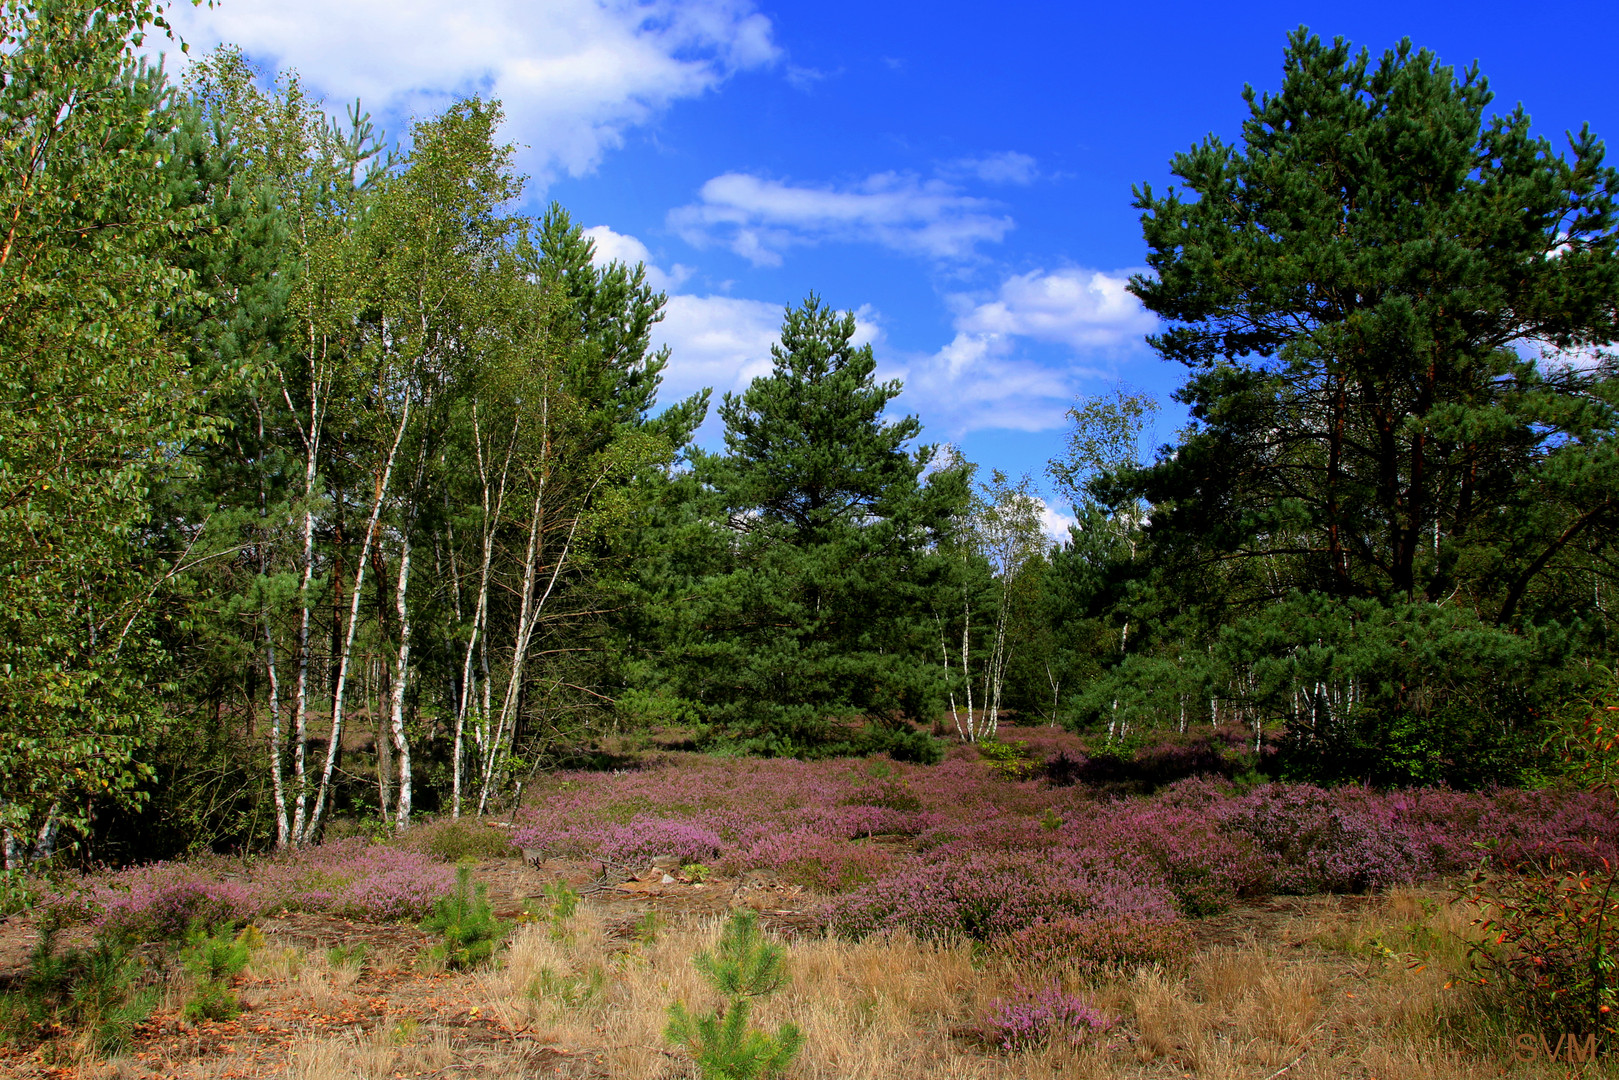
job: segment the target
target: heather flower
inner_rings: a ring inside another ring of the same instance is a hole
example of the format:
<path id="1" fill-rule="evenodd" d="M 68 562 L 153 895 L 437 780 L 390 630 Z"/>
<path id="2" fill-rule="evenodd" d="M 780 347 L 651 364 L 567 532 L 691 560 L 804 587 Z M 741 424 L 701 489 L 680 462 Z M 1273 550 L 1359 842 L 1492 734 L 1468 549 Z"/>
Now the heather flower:
<path id="1" fill-rule="evenodd" d="M 735 876 L 750 870 L 772 871 L 785 882 L 824 892 L 842 891 L 880 877 L 891 868 L 894 857 L 890 852 L 871 844 L 835 838 L 803 829 L 763 837 L 746 847 L 725 856 L 718 867 L 722 873 Z"/>
<path id="2" fill-rule="evenodd" d="M 1117 1021 L 1104 1015 L 1091 1003 L 1055 985 L 1037 990 L 1018 987 L 1013 998 L 993 1001 L 983 1022 L 986 1039 L 1009 1051 L 1030 1048 L 1052 1042 L 1063 1042 L 1077 1046 L 1094 1035 L 1109 1031 Z"/>
<path id="3" fill-rule="evenodd" d="M 883 930 L 905 930 L 922 937 L 963 936 L 986 940 L 1013 933 L 1036 922 L 1080 915 L 1119 916 L 1172 923 L 1177 917 L 1171 896 L 1162 885 L 1141 874 L 1139 866 L 1120 865 L 1086 851 L 1054 848 L 1043 851 L 1008 851 L 954 852 L 943 858 L 911 858 L 898 865 L 895 871 L 830 904 L 825 913 L 831 927 L 844 934 L 857 935 Z"/>

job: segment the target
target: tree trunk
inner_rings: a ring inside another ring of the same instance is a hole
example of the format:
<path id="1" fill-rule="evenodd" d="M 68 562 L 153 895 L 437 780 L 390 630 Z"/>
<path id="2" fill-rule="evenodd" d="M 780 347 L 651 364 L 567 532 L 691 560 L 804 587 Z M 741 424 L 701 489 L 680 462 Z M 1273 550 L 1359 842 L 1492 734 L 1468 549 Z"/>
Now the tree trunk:
<path id="1" fill-rule="evenodd" d="M 407 595 L 411 557 L 411 545 L 408 526 L 402 542 L 396 592 L 396 610 L 398 619 L 399 645 L 392 680 L 390 723 L 398 770 L 395 804 L 395 830 L 402 832 L 409 828 L 412 802 L 411 752 L 404 724 L 404 706 L 407 687 L 410 644 L 410 622 Z"/>
<path id="2" fill-rule="evenodd" d="M 300 843 L 310 842 L 318 833 L 331 787 L 331 779 L 340 750 L 347 676 L 359 613 L 364 576 L 381 511 L 389 485 L 397 453 L 407 427 L 414 395 L 407 391 L 398 428 L 377 481 L 370 514 L 356 566 L 348 624 L 336 665 L 337 669 L 333 697 L 330 739 L 314 807 L 303 835 L 298 838 Z"/>
<path id="3" fill-rule="evenodd" d="M 277 848 L 286 848 L 291 840 L 287 808 L 282 757 L 283 751 L 283 731 L 279 692 L 279 678 L 271 623 L 267 613 L 264 620 L 266 640 L 266 662 L 269 685 L 269 703 L 271 722 L 268 744 L 277 835 Z"/>

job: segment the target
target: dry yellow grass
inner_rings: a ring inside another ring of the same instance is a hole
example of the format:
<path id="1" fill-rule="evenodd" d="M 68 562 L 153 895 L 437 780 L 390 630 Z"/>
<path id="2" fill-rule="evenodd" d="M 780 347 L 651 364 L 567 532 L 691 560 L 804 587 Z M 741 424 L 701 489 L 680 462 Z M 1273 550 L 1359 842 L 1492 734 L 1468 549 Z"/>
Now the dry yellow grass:
<path id="1" fill-rule="evenodd" d="M 1241 916 L 1221 944 L 1205 945 L 1180 969 L 1149 968 L 1083 980 L 1071 972 L 1044 973 L 1121 1019 L 1118 1028 L 1089 1044 L 1007 1052 L 969 1037 L 990 1004 L 1032 977 L 967 944 L 934 944 L 901 937 L 851 942 L 809 935 L 786 941 L 788 984 L 755 1006 L 754 1023 L 770 1029 L 790 1020 L 807 1035 L 792 1076 L 800 1080 L 1011 1080 L 1031 1077 L 1232 1080 L 1441 1080 L 1619 1076 L 1609 1061 L 1583 1067 L 1517 1060 L 1505 1034 L 1484 1023 L 1466 982 L 1457 979 L 1472 915 L 1439 894 L 1403 891 L 1372 899 L 1298 901 L 1292 911 Z M 394 988 L 387 1018 L 318 1033 L 314 1025 L 256 1073 L 220 1055 L 181 1056 L 140 1069 L 113 1061 L 101 1073 L 108 1078 L 281 1076 L 296 1080 L 387 1080 L 394 1077 L 475 1077 L 504 1080 L 554 1075 L 632 1080 L 686 1080 L 697 1075 L 691 1063 L 663 1039 L 669 1005 L 678 999 L 701 1011 L 716 1004 L 691 959 L 717 942 L 721 916 L 675 918 L 650 942 L 609 936 L 600 913 L 587 902 L 562 925 L 536 921 L 518 928 L 498 964 L 483 972 L 432 975 L 393 959 L 333 965 L 329 955 L 270 942 L 254 956 L 245 988 L 257 1008 L 291 1007 L 299 1016 L 340 1011 L 383 984 Z"/>

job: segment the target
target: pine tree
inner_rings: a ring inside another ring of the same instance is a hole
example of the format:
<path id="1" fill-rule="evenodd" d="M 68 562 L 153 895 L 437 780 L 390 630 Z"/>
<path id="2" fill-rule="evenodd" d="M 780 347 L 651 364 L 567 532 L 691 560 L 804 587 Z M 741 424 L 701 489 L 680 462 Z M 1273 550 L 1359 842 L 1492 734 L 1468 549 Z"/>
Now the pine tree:
<path id="1" fill-rule="evenodd" d="M 1602 597 L 1612 589 L 1619 509 L 1619 379 L 1601 353 L 1619 334 L 1619 177 L 1589 130 L 1570 137 L 1568 157 L 1533 135 L 1522 107 L 1486 118 L 1491 92 L 1476 68 L 1459 73 L 1406 42 L 1375 60 L 1340 39 L 1328 45 L 1301 29 L 1289 38 L 1279 93 L 1244 92 L 1249 112 L 1236 146 L 1211 137 L 1171 161 L 1187 192 L 1137 190 L 1151 274 L 1134 277 L 1131 290 L 1168 323 L 1152 346 L 1190 371 L 1180 394 L 1193 418 L 1175 450 L 1145 470 L 1116 469 L 1089 485 L 1111 510 L 1142 499 L 1152 507 L 1141 558 L 1115 584 L 1134 630 L 1111 697 L 1126 699 L 1158 660 L 1179 656 L 1192 635 L 1210 712 L 1251 723 L 1257 745 L 1268 721 L 1286 721 L 1297 767 L 1330 779 L 1479 782 L 1466 761 L 1528 762 L 1508 751 L 1535 708 L 1569 691 L 1569 656 L 1606 650 L 1612 636 Z"/>
<path id="2" fill-rule="evenodd" d="M 864 721 L 883 727 L 927 717 L 939 702 L 940 674 L 932 657 L 931 591 L 938 588 L 947 563 L 931 550 L 965 494 L 964 475 L 951 469 L 922 480 L 934 448 L 906 448 L 921 430 L 915 417 L 885 420 L 885 410 L 901 390 L 898 381 L 877 383 L 871 347 L 854 343 L 857 327 L 852 313 L 836 313 L 812 294 L 800 308 L 787 311 L 770 375 L 757 378 L 742 395 L 727 394 L 719 411 L 726 424 L 726 455 L 699 455 L 694 473 L 723 517 L 723 534 L 709 527 L 711 564 L 695 585 L 693 601 L 680 605 L 673 669 L 680 692 L 719 735 L 769 752 L 794 753 L 847 738 L 849 722 Z"/>

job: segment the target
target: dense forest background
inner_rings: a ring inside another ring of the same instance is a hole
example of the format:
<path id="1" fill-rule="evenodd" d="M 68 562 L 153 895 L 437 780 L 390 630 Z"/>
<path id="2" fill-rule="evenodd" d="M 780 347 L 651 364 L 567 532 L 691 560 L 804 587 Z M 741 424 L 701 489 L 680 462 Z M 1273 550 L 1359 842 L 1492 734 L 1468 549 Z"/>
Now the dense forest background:
<path id="1" fill-rule="evenodd" d="M 1180 188 L 1136 191 L 1150 270 L 1131 289 L 1164 323 L 1153 347 L 1184 369 L 1189 424 L 1164 447 L 1141 445 L 1157 403 L 1124 387 L 1075 403 L 1066 453 L 1029 469 L 1052 478 L 1079 522 L 1059 544 L 1043 535 L 1032 478 L 983 473 L 924 433 L 843 312 L 814 295 L 785 313 L 771 371 L 740 394 L 659 401 L 666 354 L 649 344 L 664 301 L 639 266 L 597 265 L 591 243 L 560 206 L 525 218 L 497 103 L 466 99 L 387 145 L 357 108 L 340 124 L 288 73 L 265 75 L 229 49 L 194 63 L 180 83 L 139 59 L 162 14 L 141 0 L 50 0 L 7 7 L 0 59 L 0 592 L 0 821 L 9 869 L 68 845 L 95 860 L 314 842 L 335 818 L 404 830 L 420 813 L 482 814 L 510 806 L 535 772 L 616 736 L 658 730 L 718 752 L 803 756 L 878 752 L 933 761 L 947 738 L 992 742 L 1004 717 L 1086 731 L 1098 756 L 1214 730 L 1244 767 L 1314 781 L 1477 786 L 1542 779 L 1545 716 L 1608 677 L 1619 518 L 1616 175 L 1589 131 L 1559 148 L 1533 136 L 1522 110 L 1490 116 L 1486 81 L 1405 46 L 1377 58 L 1299 32 L 1288 41 L 1282 90 L 1255 95 L 1238 144 L 1210 140 L 1172 159 Z M 726 425 L 723 454 L 691 443 L 711 406 Z"/>

